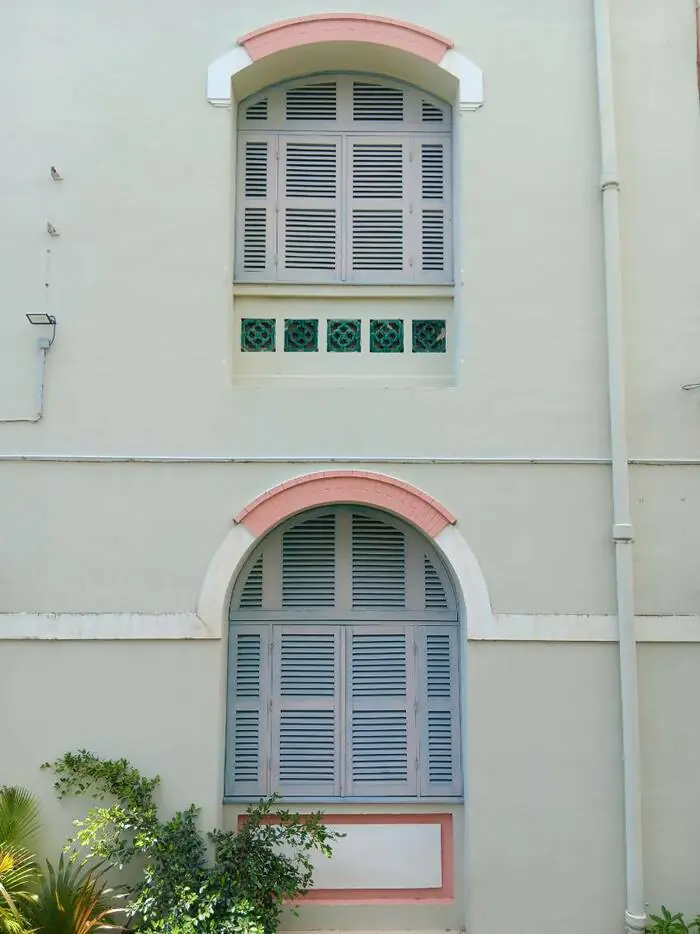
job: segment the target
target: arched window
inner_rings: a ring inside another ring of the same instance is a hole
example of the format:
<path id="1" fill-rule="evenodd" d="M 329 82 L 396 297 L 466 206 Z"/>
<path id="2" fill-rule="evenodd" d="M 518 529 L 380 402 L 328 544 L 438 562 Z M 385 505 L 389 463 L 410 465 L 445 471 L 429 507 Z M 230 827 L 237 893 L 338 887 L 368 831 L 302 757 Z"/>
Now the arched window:
<path id="1" fill-rule="evenodd" d="M 417 531 L 388 515 L 355 505 L 303 512 L 268 535 L 250 557 L 233 590 L 230 618 L 225 796 L 230 800 L 251 799 L 275 791 L 294 799 L 449 799 L 461 796 L 457 604 L 450 579 L 437 553 Z"/>
<path id="2" fill-rule="evenodd" d="M 423 91 L 384 78 L 345 74 L 313 76 L 266 89 L 243 101 L 238 108 L 236 279 L 241 282 L 290 282 L 404 284 L 450 284 L 453 280 L 451 250 L 451 106 Z"/>

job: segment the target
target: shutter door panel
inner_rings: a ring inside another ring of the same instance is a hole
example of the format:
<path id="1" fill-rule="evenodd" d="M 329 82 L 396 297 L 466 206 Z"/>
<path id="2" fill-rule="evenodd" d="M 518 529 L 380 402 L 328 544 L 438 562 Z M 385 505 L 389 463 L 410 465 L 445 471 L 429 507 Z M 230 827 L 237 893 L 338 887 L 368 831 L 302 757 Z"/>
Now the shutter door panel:
<path id="1" fill-rule="evenodd" d="M 336 582 L 336 517 L 334 512 L 308 519 L 293 526 L 283 533 L 282 544 L 282 607 L 331 607 L 335 605 Z"/>
<path id="2" fill-rule="evenodd" d="M 269 627 L 242 626 L 237 624 L 231 627 L 229 646 L 229 672 L 227 726 L 227 754 L 225 784 L 225 795 L 258 796 L 267 794 L 269 758 L 267 739 L 268 732 L 269 674 Z"/>
<path id="3" fill-rule="evenodd" d="M 417 793 L 416 761 L 417 751 L 415 720 L 415 684 L 411 627 L 375 626 L 351 627 L 348 631 L 347 665 L 349 669 L 346 726 L 349 736 L 349 752 L 346 765 L 346 784 L 349 795 L 412 795 Z"/>
<path id="4" fill-rule="evenodd" d="M 340 795 L 339 769 L 340 669 L 340 630 L 336 627 L 291 627 L 275 627 L 274 650 L 275 686 L 273 708 L 274 737 L 273 742 L 273 789 L 289 796 Z"/>
<path id="5" fill-rule="evenodd" d="M 458 664 L 458 627 L 420 626 L 418 636 L 418 647 L 420 694 L 419 708 L 420 714 L 421 756 L 421 794 L 427 796 L 455 795 L 461 792 L 459 715 Z"/>
<path id="6" fill-rule="evenodd" d="M 425 138 L 418 141 L 420 180 L 418 188 L 420 231 L 419 267 L 416 281 L 444 282 L 450 280 L 451 232 L 449 157 L 451 152 L 446 138 Z"/>
<path id="7" fill-rule="evenodd" d="M 352 514 L 352 607 L 402 608 L 406 606 L 406 573 L 405 536 L 402 531 L 372 516 L 361 514 Z"/>
<path id="8" fill-rule="evenodd" d="M 241 133 L 239 137 L 238 160 L 237 263 L 236 275 L 240 279 L 273 279 L 275 274 L 274 258 L 276 233 L 275 212 L 276 190 L 275 156 L 276 142 L 272 135 Z"/>
<path id="9" fill-rule="evenodd" d="M 341 149 L 339 137 L 305 137 L 282 137 L 280 143 L 279 255 L 278 253 L 279 277 L 286 280 L 333 281 L 340 277 L 339 225 Z"/>
<path id="10" fill-rule="evenodd" d="M 354 281 L 376 282 L 404 279 L 410 270 L 409 261 L 410 249 L 407 243 L 409 205 L 407 177 L 409 158 L 408 140 L 398 136 L 388 137 L 352 137 L 347 140 L 350 196 L 348 277 Z"/>

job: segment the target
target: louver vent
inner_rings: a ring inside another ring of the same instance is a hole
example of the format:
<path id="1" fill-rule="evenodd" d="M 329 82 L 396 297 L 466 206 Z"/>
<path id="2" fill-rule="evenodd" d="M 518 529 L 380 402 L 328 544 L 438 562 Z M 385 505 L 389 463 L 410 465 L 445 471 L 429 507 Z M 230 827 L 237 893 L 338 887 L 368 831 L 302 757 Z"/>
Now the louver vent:
<path id="1" fill-rule="evenodd" d="M 241 593 L 239 604 L 239 608 L 262 608 L 263 570 L 263 556 L 261 555 L 255 562 L 248 574 L 245 584 Z"/>
<path id="2" fill-rule="evenodd" d="M 261 636 L 254 633 L 237 633 L 236 640 L 235 695 L 239 698 L 258 698 L 260 694 L 261 646 Z"/>
<path id="3" fill-rule="evenodd" d="M 335 198 L 337 181 L 337 148 L 335 144 L 310 143 L 301 142 L 297 143 L 288 142 L 286 148 L 286 167 L 285 188 L 286 196 L 292 198 Z"/>
<path id="4" fill-rule="evenodd" d="M 292 710 L 282 709 L 280 713 L 279 738 L 279 779 L 282 785 L 292 786 L 308 784 L 330 783 L 334 782 L 336 757 L 335 748 L 335 718 L 333 710 Z"/>
<path id="5" fill-rule="evenodd" d="M 371 83 L 354 81 L 353 86 L 353 120 L 368 122 L 402 122 L 404 118 L 404 93 L 402 89 Z"/>
<path id="6" fill-rule="evenodd" d="M 281 639 L 281 656 L 280 689 L 282 696 L 313 697 L 335 697 L 335 636 L 333 632 L 321 633 L 305 633 L 283 632 Z"/>
<path id="7" fill-rule="evenodd" d="M 391 784 L 407 782 L 408 776 L 408 741 L 407 714 L 405 710 L 372 710 L 356 709 L 353 713 L 351 726 L 352 734 L 352 782 Z"/>
<path id="8" fill-rule="evenodd" d="M 286 119 L 290 121 L 335 121 L 337 114 L 337 88 L 335 82 L 325 82 L 288 89 L 286 93 Z"/>
<path id="9" fill-rule="evenodd" d="M 451 694 L 451 646 L 449 633 L 428 633 L 426 635 L 426 645 L 427 667 L 426 677 L 428 698 L 449 698 Z"/>
<path id="10" fill-rule="evenodd" d="M 245 167 L 244 190 L 246 198 L 267 198 L 268 156 L 268 143 L 260 141 L 247 141 L 245 149 Z"/>
<path id="11" fill-rule="evenodd" d="M 335 513 L 309 519 L 287 530 L 283 535 L 282 574 L 282 607 L 332 607 L 335 602 Z"/>
<path id="12" fill-rule="evenodd" d="M 404 633 L 379 633 L 353 633 L 351 666 L 352 678 L 352 693 L 354 698 L 378 696 L 387 697 L 406 697 L 406 637 Z"/>
<path id="13" fill-rule="evenodd" d="M 404 607 L 406 602 L 405 537 L 403 532 L 373 517 L 360 514 L 352 514 L 352 597 L 353 607 Z"/>
<path id="14" fill-rule="evenodd" d="M 352 148 L 352 194 L 354 199 L 376 198 L 383 199 L 399 199 L 403 197 L 403 185 L 404 173 L 402 144 L 376 143 L 353 143 Z"/>
<path id="15" fill-rule="evenodd" d="M 434 566 L 428 557 L 424 555 L 424 582 L 425 604 L 425 609 L 448 609 L 447 597 L 443 586 L 439 576 Z"/>
<path id="16" fill-rule="evenodd" d="M 421 118 L 423 123 L 430 123 L 432 124 L 444 122 L 444 116 L 442 110 L 431 102 L 422 99 L 421 106 Z"/>
<path id="17" fill-rule="evenodd" d="M 256 102 L 247 106 L 245 112 L 246 119 L 250 121 L 265 121 L 268 117 L 268 98 L 262 98 Z"/>
<path id="18" fill-rule="evenodd" d="M 452 715 L 450 711 L 442 710 L 431 710 L 428 714 L 428 778 L 430 783 L 448 784 L 453 781 Z"/>
<path id="19" fill-rule="evenodd" d="M 422 194 L 423 200 L 441 200 L 444 196 L 444 182 L 445 178 L 444 159 L 444 148 L 442 144 L 423 144 L 421 148 Z"/>
<path id="20" fill-rule="evenodd" d="M 233 776 L 236 783 L 247 782 L 256 783 L 259 778 L 259 759 L 260 737 L 259 711 L 255 710 L 239 709 L 234 713 L 234 730 L 233 745 L 234 759 Z"/>

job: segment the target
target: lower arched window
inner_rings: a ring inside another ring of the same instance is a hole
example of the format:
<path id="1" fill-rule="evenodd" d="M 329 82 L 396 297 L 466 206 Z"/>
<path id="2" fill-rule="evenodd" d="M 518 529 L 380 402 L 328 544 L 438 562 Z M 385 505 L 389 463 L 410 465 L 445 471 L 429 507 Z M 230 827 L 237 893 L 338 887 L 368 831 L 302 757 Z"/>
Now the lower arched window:
<path id="1" fill-rule="evenodd" d="M 271 532 L 251 555 L 234 588 L 230 616 L 225 794 L 228 799 L 250 800 L 275 791 L 294 799 L 453 798 L 461 796 L 458 621 L 456 600 L 448 574 L 434 549 L 417 531 L 388 515 L 356 506 L 322 508 L 298 516 Z"/>

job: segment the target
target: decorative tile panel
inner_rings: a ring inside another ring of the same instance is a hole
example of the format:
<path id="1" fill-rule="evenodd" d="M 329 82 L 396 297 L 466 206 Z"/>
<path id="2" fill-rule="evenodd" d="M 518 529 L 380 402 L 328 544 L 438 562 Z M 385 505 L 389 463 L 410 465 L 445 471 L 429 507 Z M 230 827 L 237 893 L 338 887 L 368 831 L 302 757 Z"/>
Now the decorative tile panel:
<path id="1" fill-rule="evenodd" d="M 286 319 L 284 327 L 284 351 L 289 352 L 318 352 L 318 319 Z"/>
<path id="2" fill-rule="evenodd" d="M 404 330 L 403 319 L 372 319 L 370 323 L 370 353 L 403 353 L 403 342 Z"/>
<path id="3" fill-rule="evenodd" d="M 260 352 L 264 351 L 271 352 L 275 351 L 275 320 L 260 318 L 243 318 L 241 322 L 241 350 L 248 352 Z"/>
<path id="4" fill-rule="evenodd" d="M 327 352 L 332 353 L 361 352 L 361 323 L 359 319 L 330 319 L 327 325 Z"/>
<path id="5" fill-rule="evenodd" d="M 446 320 L 413 320 L 412 325 L 412 349 L 414 353 L 446 353 Z"/>

